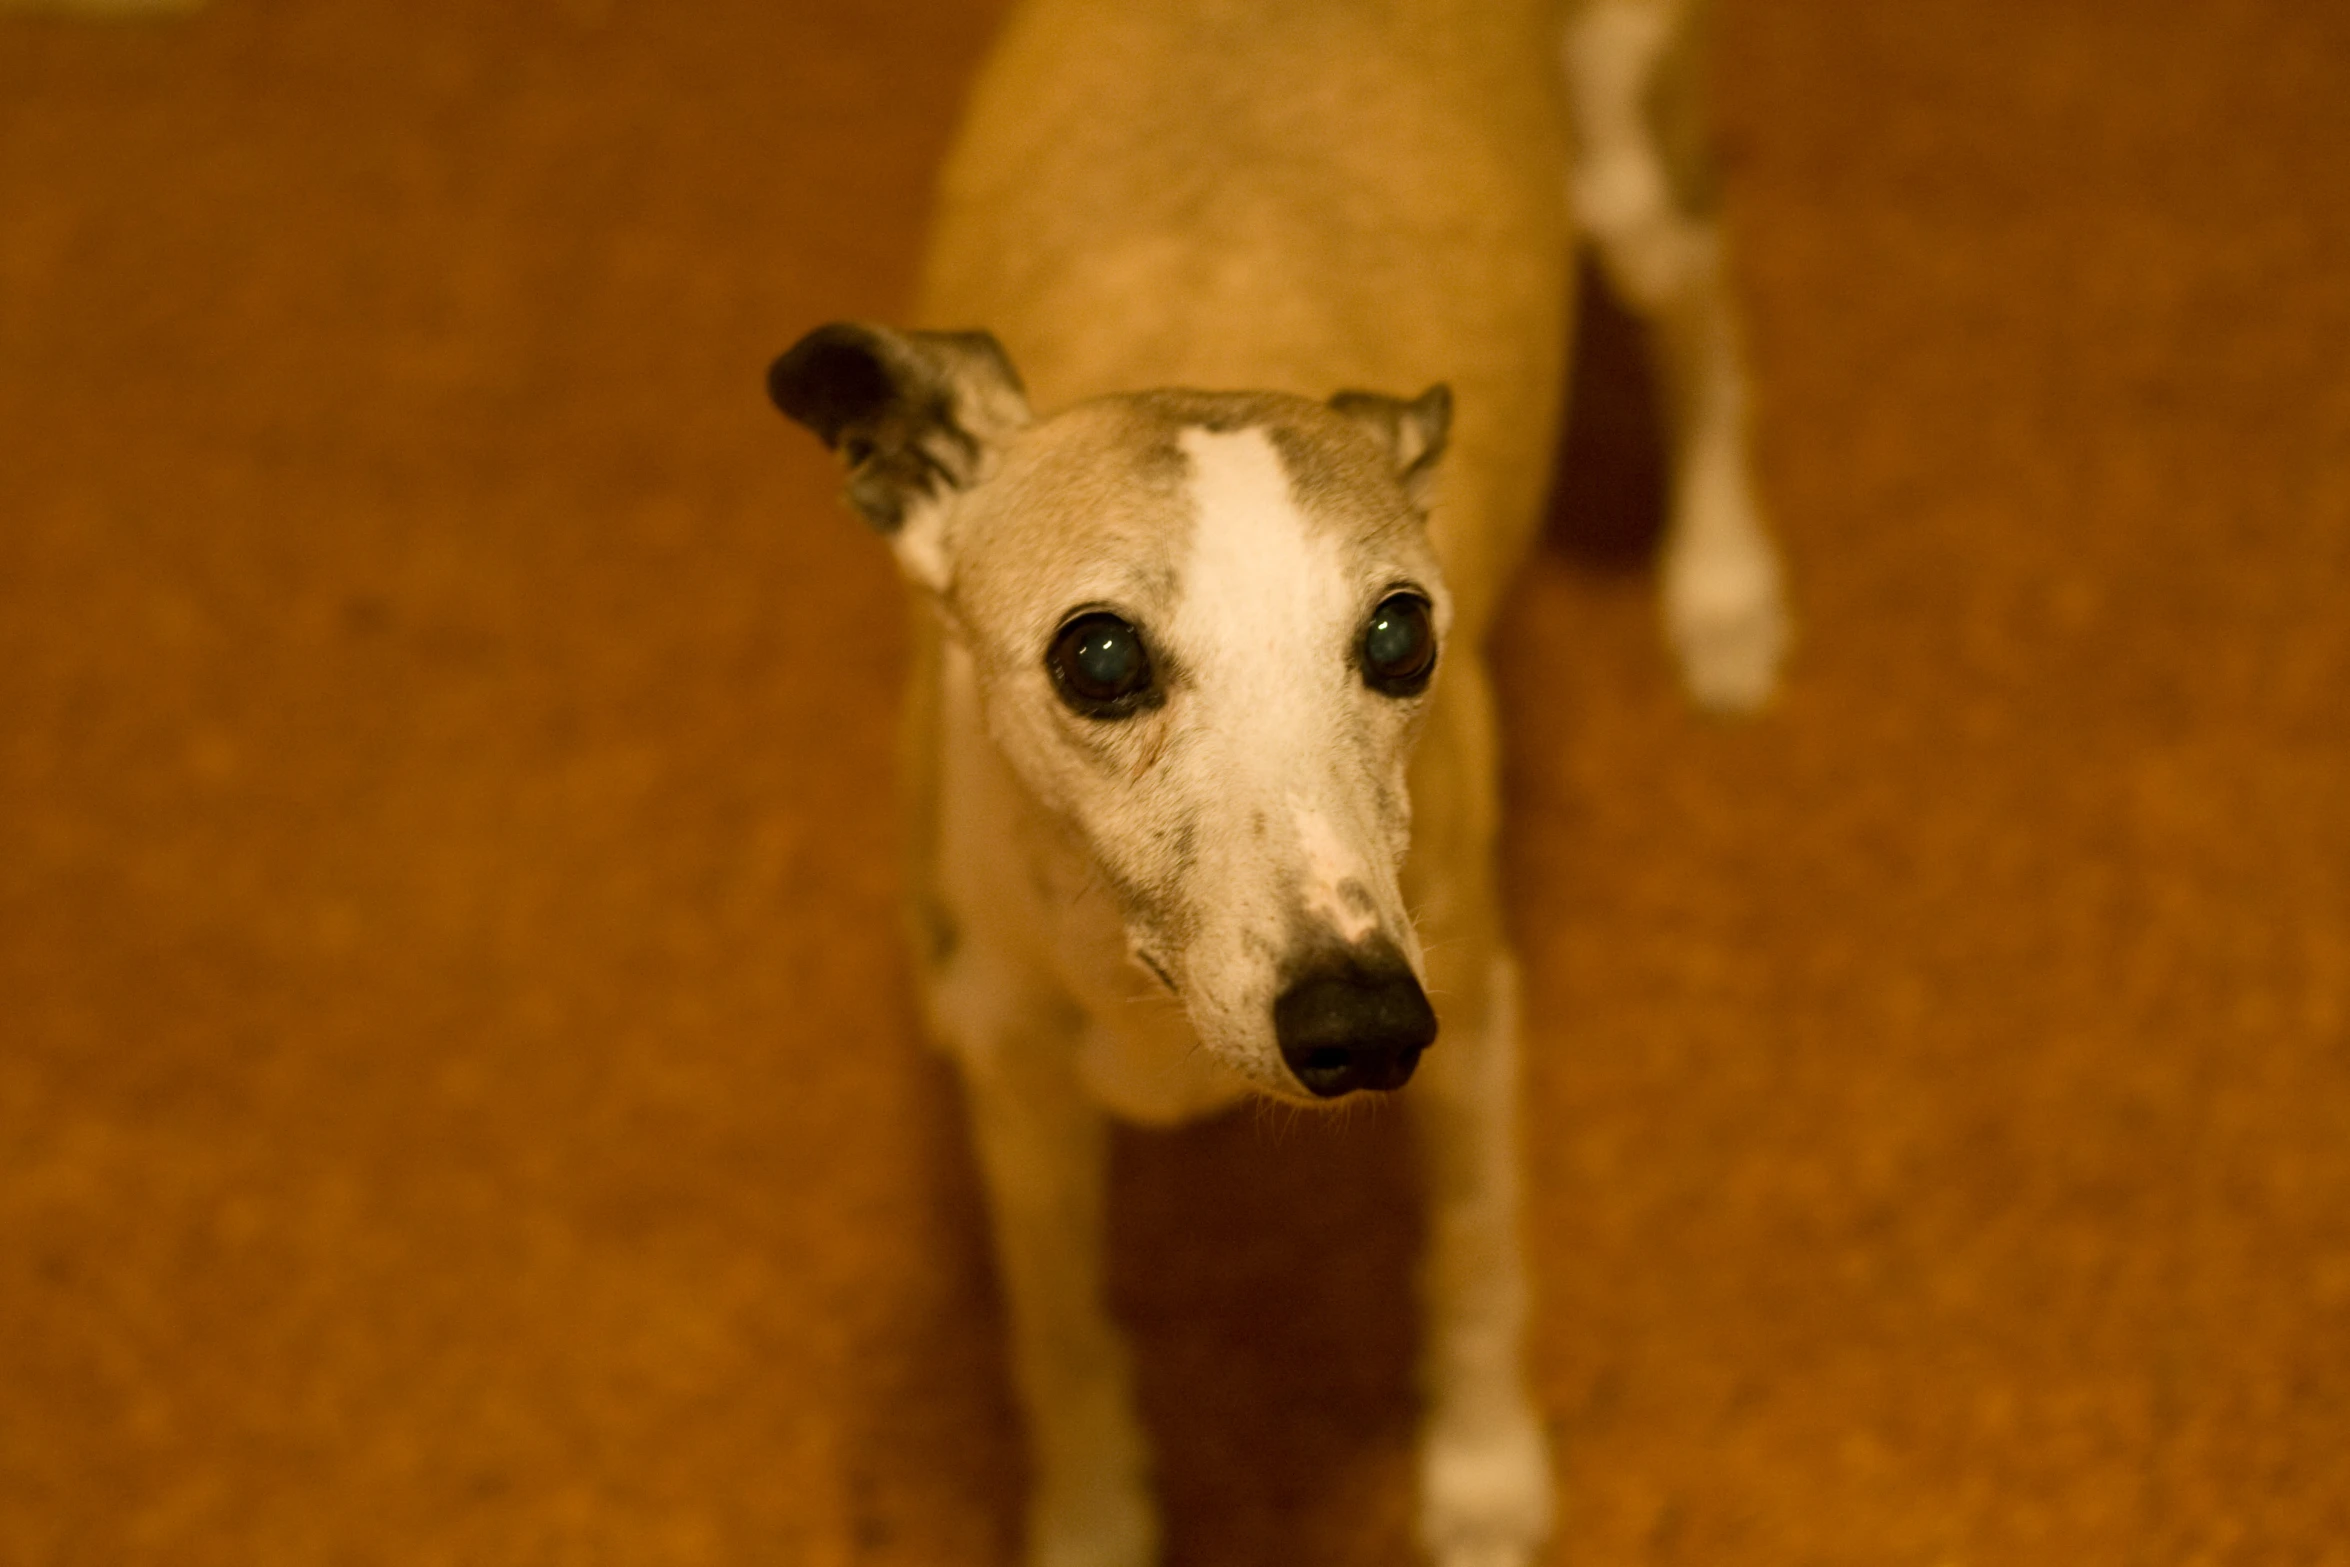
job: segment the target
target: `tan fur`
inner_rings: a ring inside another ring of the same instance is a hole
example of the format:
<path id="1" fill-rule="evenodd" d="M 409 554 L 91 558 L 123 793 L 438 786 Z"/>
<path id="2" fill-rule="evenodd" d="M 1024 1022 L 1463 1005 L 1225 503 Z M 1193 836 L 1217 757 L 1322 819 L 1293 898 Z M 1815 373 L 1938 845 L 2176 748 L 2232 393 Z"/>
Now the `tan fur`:
<path id="1" fill-rule="evenodd" d="M 1535 528 L 1561 409 L 1574 237 L 1562 186 L 1568 159 L 1555 4 L 1456 0 L 1377 7 L 1349 0 L 1291 5 L 1038 0 L 1015 13 L 977 84 L 943 177 L 917 315 L 938 328 L 983 324 L 1004 343 L 1039 409 L 1143 387 L 1265 388 L 1321 398 L 1348 386 L 1404 392 L 1448 382 L 1458 408 L 1430 530 L 1455 600 L 1455 645 L 1480 647 L 1502 587 Z M 1482 976 L 1448 973 L 1451 952 L 1489 952 L 1499 935 L 1487 867 L 1497 829 L 1490 693 L 1481 666 L 1465 659 L 1447 670 L 1412 777 L 1417 831 L 1409 893 L 1440 966 L 1432 988 L 1458 998 L 1481 990 Z M 1449 867 L 1449 882 L 1416 867 Z"/>
<path id="2" fill-rule="evenodd" d="M 938 327 L 984 323 L 1008 348 L 1040 410 L 1099 394 L 1162 386 L 1289 391 L 1318 399 L 1347 386 L 1402 392 L 1449 381 L 1458 409 L 1434 534 L 1469 636 L 1482 636 L 1498 588 L 1534 525 L 1559 407 L 1573 236 L 1560 185 L 1567 158 L 1554 5 L 1443 0 L 1383 5 L 1331 0 L 1292 5 L 1041 0 L 1017 11 L 978 83 L 944 175 L 918 313 Z"/>
<path id="3" fill-rule="evenodd" d="M 992 332 L 1025 382 L 1028 407 L 972 345 L 880 347 L 917 396 L 862 492 L 913 579 L 917 650 L 906 732 L 914 925 L 931 1028 L 963 1066 L 1035 1461 L 1028 1553 L 1037 1567 L 1147 1567 L 1158 1533 L 1122 1342 L 1100 1299 L 1104 1111 L 1162 1123 L 1212 1111 L 1251 1091 L 1301 1099 L 1263 1021 L 1226 1023 L 1156 942 L 1150 907 L 1186 876 L 1192 849 L 1130 814 L 1105 837 L 1085 823 L 1094 798 L 1164 768 L 1173 719 L 1088 726 L 1051 700 L 1037 656 L 1060 616 L 1106 602 L 1146 623 L 1182 600 L 1166 542 L 1190 528 L 1176 435 L 1197 404 L 1164 388 L 1294 395 L 1241 405 L 1323 478 L 1287 471 L 1301 526 L 1345 539 L 1325 576 L 1338 601 L 1398 579 L 1425 588 L 1441 624 L 1445 660 L 1424 702 L 1396 704 L 1335 688 L 1326 700 L 1363 799 L 1342 844 L 1304 804 L 1328 863 L 1363 864 L 1358 918 L 1394 936 L 1436 1004 L 1442 1033 L 1411 1088 L 1430 1200 L 1419 1534 L 1440 1567 L 1523 1567 L 1549 1531 L 1546 1447 L 1520 1364 L 1527 1291 L 1518 1245 L 1516 978 L 1496 891 L 1497 743 L 1483 645 L 1509 572 L 1531 541 L 1549 472 L 1572 299 L 1571 183 L 1608 197 L 1589 236 L 1663 331 L 1683 458 L 1666 582 L 1667 619 L 1701 701 L 1749 706 L 1767 690 L 1783 635 L 1775 562 L 1745 487 L 1743 399 L 1694 123 L 1693 7 L 1658 0 L 1031 0 L 1016 11 L 978 83 L 944 175 L 919 306 L 923 326 Z M 1346 388 L 1406 395 L 1447 382 L 1454 413 L 1423 532 L 1407 448 L 1381 446 L 1328 398 Z M 813 387 L 777 399 L 831 442 L 867 414 L 858 394 Z M 900 436 L 945 410 L 980 437 L 935 447 L 943 489 Z M 1594 147 L 1579 167 L 1569 140 L 1569 81 Z M 1397 785 L 1408 753 L 1409 850 Z M 1266 582 L 1250 553 L 1238 583 Z"/>

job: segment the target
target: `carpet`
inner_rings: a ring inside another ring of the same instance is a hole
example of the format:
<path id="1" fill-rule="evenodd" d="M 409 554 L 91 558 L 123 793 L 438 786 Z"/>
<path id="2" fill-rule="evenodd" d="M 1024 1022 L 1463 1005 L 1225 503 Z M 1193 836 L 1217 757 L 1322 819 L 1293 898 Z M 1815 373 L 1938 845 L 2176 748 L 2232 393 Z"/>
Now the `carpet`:
<path id="1" fill-rule="evenodd" d="M 153 24 L 0 18 L 0 1561 L 20 1565 L 1009 1562 L 1021 1480 L 994 1290 L 952 1075 L 918 1043 L 896 933 L 890 725 L 905 642 L 886 556 L 836 504 L 828 459 L 762 400 L 764 361 L 818 320 L 903 310 L 933 167 L 996 7 L 981 0 L 894 6 L 226 0 Z M 1651 610 L 1656 458 L 1630 324 L 1591 301 L 1553 527 L 1503 626 L 1512 911 L 1526 953 L 1534 1378 L 1556 1432 L 1561 1563 L 2350 1563 L 2350 204 L 2350 14 L 2277 0 L 1807 1 L 1730 10 L 1716 60 L 1728 214 L 1753 351 L 1761 472 L 1788 554 L 1802 635 L 1781 702 L 1758 722 L 1704 722 L 1676 695 Z M 1136 1333 L 1178 1565 L 1410 1561 L 1410 1190 L 1400 1118 L 1248 1115 L 1118 1143 L 1115 1294 Z"/>

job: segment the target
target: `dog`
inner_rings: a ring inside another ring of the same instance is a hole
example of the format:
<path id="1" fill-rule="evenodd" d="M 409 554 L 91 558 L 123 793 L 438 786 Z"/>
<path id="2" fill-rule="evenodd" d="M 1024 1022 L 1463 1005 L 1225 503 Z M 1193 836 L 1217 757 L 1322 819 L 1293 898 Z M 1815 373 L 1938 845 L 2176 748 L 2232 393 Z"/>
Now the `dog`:
<path id="1" fill-rule="evenodd" d="M 1676 1 L 1026 0 L 983 69 L 943 175 L 916 331 L 837 322 L 812 331 L 771 366 L 771 399 L 842 456 L 848 504 L 889 540 L 913 598 L 916 643 L 908 717 L 911 918 L 927 1026 L 959 1063 L 990 1208 L 1033 1467 L 1026 1552 L 1037 1567 L 1144 1567 L 1160 1538 L 1124 1345 L 1102 1302 L 1106 1118 L 1172 1125 L 1256 1096 L 1308 1106 L 1410 1089 L 1430 1203 L 1418 1531 L 1441 1567 L 1529 1562 L 1552 1526 L 1547 1441 L 1520 1364 L 1528 1294 L 1518 1235 L 1516 976 L 1496 890 L 1496 735 L 1483 647 L 1500 593 L 1539 523 L 1560 407 L 1577 242 L 1587 240 L 1662 348 L 1676 471 L 1662 570 L 1665 629 L 1698 704 L 1746 711 L 1769 695 L 1788 635 L 1779 565 L 1751 495 L 1739 353 L 1696 127 L 1697 12 Z"/>

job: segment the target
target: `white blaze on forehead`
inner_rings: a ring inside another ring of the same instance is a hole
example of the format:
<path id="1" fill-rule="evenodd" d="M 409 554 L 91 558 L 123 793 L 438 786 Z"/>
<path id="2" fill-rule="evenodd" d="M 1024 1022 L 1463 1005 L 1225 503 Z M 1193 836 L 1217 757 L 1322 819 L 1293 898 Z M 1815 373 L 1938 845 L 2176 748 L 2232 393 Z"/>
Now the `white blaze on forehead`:
<path id="1" fill-rule="evenodd" d="M 1196 665 L 1200 693 L 1216 711 L 1218 728 L 1258 754 L 1239 759 L 1281 770 L 1292 756 L 1315 745 L 1330 719 L 1330 670 L 1355 613 L 1348 573 L 1333 540 L 1311 528 L 1292 497 L 1289 478 L 1271 441 L 1260 428 L 1218 433 L 1191 427 L 1179 439 L 1190 464 L 1195 523 L 1177 618 L 1177 644 Z"/>
<path id="2" fill-rule="evenodd" d="M 1349 771 L 1331 764 L 1350 681 L 1345 652 L 1361 612 L 1360 595 L 1337 540 L 1301 514 L 1277 450 L 1261 429 L 1219 434 L 1195 428 L 1182 433 L 1180 444 L 1190 462 L 1195 521 L 1175 627 L 1177 645 L 1189 663 L 1220 773 L 1215 780 L 1238 810 L 1254 806 L 1295 833 L 1275 833 L 1261 845 L 1270 884 L 1295 888 L 1305 912 L 1351 945 L 1378 928 L 1363 849 L 1340 829 L 1360 820 L 1360 803 L 1331 797 L 1332 782 Z"/>

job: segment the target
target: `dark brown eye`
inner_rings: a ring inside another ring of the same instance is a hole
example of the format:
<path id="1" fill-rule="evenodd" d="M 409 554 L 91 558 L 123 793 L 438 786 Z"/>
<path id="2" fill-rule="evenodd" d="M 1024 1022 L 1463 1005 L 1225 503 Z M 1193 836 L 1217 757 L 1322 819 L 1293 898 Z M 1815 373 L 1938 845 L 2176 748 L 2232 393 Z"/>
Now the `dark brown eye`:
<path id="1" fill-rule="evenodd" d="M 1138 630 L 1117 615 L 1097 610 L 1074 617 L 1059 629 L 1048 652 L 1047 665 L 1063 702 L 1081 715 L 1097 718 L 1121 718 L 1147 704 L 1153 693 L 1150 661 Z"/>
<path id="2" fill-rule="evenodd" d="M 1425 688 L 1435 665 L 1437 649 L 1429 602 L 1416 592 L 1398 592 L 1382 601 L 1368 620 L 1361 643 L 1361 660 L 1366 683 L 1383 694 L 1400 698 L 1415 695 Z"/>

